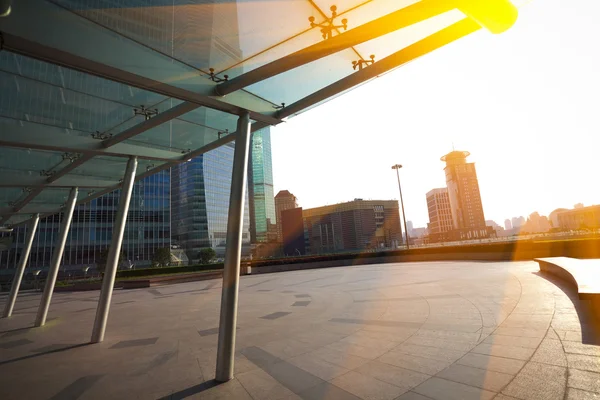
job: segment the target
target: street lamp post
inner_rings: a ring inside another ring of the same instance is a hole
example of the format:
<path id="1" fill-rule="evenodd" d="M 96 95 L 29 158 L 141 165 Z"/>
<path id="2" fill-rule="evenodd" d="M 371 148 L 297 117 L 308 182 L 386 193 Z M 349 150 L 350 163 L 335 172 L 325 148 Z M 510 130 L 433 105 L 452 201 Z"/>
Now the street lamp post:
<path id="1" fill-rule="evenodd" d="M 401 164 L 397 164 L 393 166 L 392 165 L 392 169 L 396 170 L 397 174 L 397 175 L 400 197 L 402 212 L 404 226 L 406 241 L 406 245 L 408 251 L 409 248 L 409 236 L 407 228 L 406 217 L 404 208 L 402 192 L 399 175 L 399 169 L 403 167 L 402 166 Z"/>

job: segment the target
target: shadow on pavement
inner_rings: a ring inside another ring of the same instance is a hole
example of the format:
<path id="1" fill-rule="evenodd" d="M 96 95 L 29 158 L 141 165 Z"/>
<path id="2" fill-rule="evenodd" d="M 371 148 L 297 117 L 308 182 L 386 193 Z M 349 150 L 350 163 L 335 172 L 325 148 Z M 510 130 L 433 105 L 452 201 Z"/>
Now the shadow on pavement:
<path id="1" fill-rule="evenodd" d="M 42 352 L 39 352 L 35 354 L 24 356 L 3 361 L 0 361 L 0 366 L 20 361 L 38 357 L 43 356 L 49 354 L 61 352 L 66 351 L 73 349 L 90 345 L 92 343 L 80 343 L 82 344 L 69 345 L 65 345 L 65 346 Z"/>
<path id="2" fill-rule="evenodd" d="M 163 397 L 157 400 L 180 400 L 194 395 L 205 391 L 215 387 L 221 384 L 221 383 L 213 379 L 177 392 L 171 394 L 167 396 Z"/>
<path id="3" fill-rule="evenodd" d="M 600 322 L 593 312 L 589 301 L 581 300 L 579 299 L 577 291 L 572 284 L 554 276 L 553 275 L 540 272 L 533 272 L 533 274 L 537 275 L 552 283 L 563 291 L 568 297 L 572 303 L 577 313 L 580 325 L 582 337 L 582 343 L 592 345 L 600 345 Z"/>

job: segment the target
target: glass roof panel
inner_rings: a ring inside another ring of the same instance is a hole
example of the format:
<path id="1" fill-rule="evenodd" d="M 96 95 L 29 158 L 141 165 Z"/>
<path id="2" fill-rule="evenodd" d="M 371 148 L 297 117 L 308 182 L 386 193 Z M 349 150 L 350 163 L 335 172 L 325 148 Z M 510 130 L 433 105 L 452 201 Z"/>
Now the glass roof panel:
<path id="1" fill-rule="evenodd" d="M 43 171 L 49 171 L 64 161 L 62 153 L 58 152 L 43 151 L 39 151 L 28 149 L 20 149 L 4 147 L 0 147 L 0 170 L 7 171 L 19 171 L 27 173 L 29 175 L 35 175 L 40 176 Z M 1 130 L 2 125 L 0 125 Z"/>
<path id="2" fill-rule="evenodd" d="M 147 46 L 147 44 L 128 39 L 114 30 L 109 29 L 66 8 L 46 1 L 21 0 L 14 5 L 10 17 L 1 19 L 0 26 L 3 31 L 53 48 L 63 50 L 81 57 L 193 92 L 204 94 L 212 94 L 216 83 L 209 78 L 208 71 L 202 71 L 193 66 L 174 59 L 174 47 L 167 53 L 162 53 Z M 273 105 L 268 102 L 245 91 L 238 91 L 221 100 L 258 112 L 271 112 Z M 165 31 L 151 21 L 142 21 L 128 20 L 122 14 L 118 23 L 135 25 L 149 36 L 156 34 L 160 36 L 155 39 L 168 44 L 173 42 L 162 36 Z M 182 40 L 192 40 L 196 34 L 188 31 Z M 207 53 L 200 50 L 193 53 L 207 58 Z M 189 26 L 193 29 L 199 29 L 192 21 Z M 215 57 L 220 52 L 214 51 Z M 47 35 L 50 30 L 53 35 Z"/>
<path id="3" fill-rule="evenodd" d="M 251 85 L 248 89 L 254 93 L 279 104 L 284 103 L 288 105 L 312 93 L 353 73 L 358 69 L 353 66 L 353 62 L 361 60 L 370 60 L 370 55 L 374 55 L 376 61 L 404 48 L 464 18 L 463 14 L 458 11 L 451 11 L 362 44 L 350 49 L 345 50 L 273 77 L 264 81 Z M 273 56 L 268 52 L 253 60 L 260 62 Z M 307 34 L 294 40 L 305 40 L 311 34 Z M 292 81 L 295 85 L 289 85 Z"/>

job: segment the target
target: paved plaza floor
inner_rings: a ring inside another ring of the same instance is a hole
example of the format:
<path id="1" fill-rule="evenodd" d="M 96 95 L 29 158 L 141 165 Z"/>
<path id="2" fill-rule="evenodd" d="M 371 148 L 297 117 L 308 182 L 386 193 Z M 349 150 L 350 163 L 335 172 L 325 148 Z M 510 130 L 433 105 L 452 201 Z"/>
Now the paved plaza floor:
<path id="1" fill-rule="evenodd" d="M 235 372 L 235 379 L 222 385 L 214 382 L 221 281 L 217 280 L 115 292 L 105 342 L 88 345 L 99 292 L 55 293 L 46 327 L 31 329 L 40 299 L 36 292 L 20 295 L 13 318 L 0 320 L 0 399 L 268 399 L 396 399 L 400 400 L 495 399 L 600 399 L 600 340 L 583 302 L 561 282 L 540 274 L 536 262 L 439 262 L 356 266 L 249 276 L 241 277 Z"/>

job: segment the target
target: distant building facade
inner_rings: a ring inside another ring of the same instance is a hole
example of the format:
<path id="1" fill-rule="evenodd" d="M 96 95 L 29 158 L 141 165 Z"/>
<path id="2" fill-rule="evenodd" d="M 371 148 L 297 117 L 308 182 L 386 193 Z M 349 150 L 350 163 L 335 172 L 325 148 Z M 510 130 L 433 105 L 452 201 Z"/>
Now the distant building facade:
<path id="1" fill-rule="evenodd" d="M 506 230 L 512 230 L 513 228 L 513 227 L 512 223 L 510 219 L 506 219 L 504 222 L 505 231 Z"/>
<path id="2" fill-rule="evenodd" d="M 600 229 L 600 205 L 593 205 L 595 206 L 582 207 L 564 211 L 557 213 L 558 224 L 561 229 L 569 230 L 590 229 Z"/>
<path id="3" fill-rule="evenodd" d="M 283 244 L 283 251 L 285 256 L 302 255 L 306 254 L 305 237 L 303 217 L 303 212 L 302 208 L 293 208 L 284 210 L 280 213 L 281 217 L 280 222 L 282 230 Z"/>
<path id="4" fill-rule="evenodd" d="M 429 218 L 430 222 L 428 228 L 429 235 L 435 240 L 443 234 L 454 229 L 450 201 L 447 188 L 439 188 L 429 191 L 426 196 Z"/>
<path id="5" fill-rule="evenodd" d="M 277 238 L 279 242 L 283 242 L 283 236 L 281 220 L 283 211 L 286 210 L 298 208 L 297 198 L 291 193 L 287 190 L 282 190 L 277 193 L 274 200 L 275 206 L 275 210 L 277 222 Z"/>
<path id="6" fill-rule="evenodd" d="M 321 254 L 355 250 L 363 250 L 381 248 L 397 248 L 402 239 L 398 201 L 394 200 L 368 200 L 357 199 L 349 202 L 303 210 L 303 217 L 306 241 L 311 254 Z"/>

